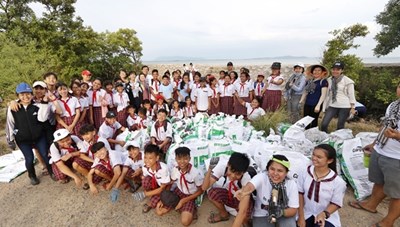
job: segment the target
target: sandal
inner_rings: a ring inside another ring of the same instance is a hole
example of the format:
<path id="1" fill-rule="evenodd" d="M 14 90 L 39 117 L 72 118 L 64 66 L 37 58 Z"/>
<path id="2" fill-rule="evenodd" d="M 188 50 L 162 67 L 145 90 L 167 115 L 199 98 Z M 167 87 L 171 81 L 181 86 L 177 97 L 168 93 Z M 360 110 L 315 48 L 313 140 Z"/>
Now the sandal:
<path id="1" fill-rule="evenodd" d="M 48 170 L 46 169 L 48 168 L 42 168 L 42 176 L 48 176 L 49 174 Z"/>
<path id="2" fill-rule="evenodd" d="M 353 208 L 366 211 L 371 213 L 375 213 L 374 214 L 378 212 L 376 210 L 374 211 L 369 210 L 362 206 L 361 207 L 361 203 L 358 201 L 351 201 L 353 202 L 349 202 L 348 205 Z"/>
<path id="3" fill-rule="evenodd" d="M 148 205 L 149 204 L 144 204 L 143 206 L 142 213 L 147 213 L 153 208 Z"/>
<path id="4" fill-rule="evenodd" d="M 82 190 L 87 190 L 91 187 L 87 184 L 89 183 L 85 183 L 82 188 L 84 189 Z"/>
<path id="5" fill-rule="evenodd" d="M 208 222 L 211 224 L 220 222 L 227 221 L 231 218 L 230 217 L 229 213 L 227 217 L 223 217 L 219 214 L 212 212 L 211 212 L 209 217 L 208 218 Z"/>

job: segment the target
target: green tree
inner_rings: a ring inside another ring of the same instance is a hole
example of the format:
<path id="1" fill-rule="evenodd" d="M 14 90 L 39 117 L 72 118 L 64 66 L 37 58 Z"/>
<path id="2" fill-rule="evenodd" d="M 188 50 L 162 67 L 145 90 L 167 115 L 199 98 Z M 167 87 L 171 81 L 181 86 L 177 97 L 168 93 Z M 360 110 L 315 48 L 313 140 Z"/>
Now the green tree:
<path id="1" fill-rule="evenodd" d="M 33 2 L 33 0 L 0 0 L 0 32 L 4 32 L 12 29 L 18 26 L 24 26 L 27 22 L 33 20 L 31 19 L 35 17 L 35 15 L 33 11 L 27 4 Z"/>
<path id="2" fill-rule="evenodd" d="M 374 54 L 379 57 L 387 55 L 395 49 L 400 45 L 400 0 L 390 0 L 387 4 L 383 12 L 382 12 L 376 16 L 376 22 L 382 26 L 382 30 L 375 36 L 375 40 L 378 42 L 374 50 Z"/>
<path id="3" fill-rule="evenodd" d="M 365 37 L 369 33 L 367 26 L 360 24 L 356 24 L 349 27 L 342 29 L 337 29 L 329 33 L 335 37 L 333 39 L 329 40 L 326 44 L 327 49 L 323 52 L 322 64 L 330 67 L 336 61 L 343 61 L 346 66 L 345 70 L 345 74 L 350 77 L 356 81 L 358 80 L 358 76 L 360 71 L 363 67 L 362 59 L 353 54 L 345 54 L 344 52 L 351 49 L 357 49 L 360 45 L 354 43 L 354 39 L 360 37 Z"/>

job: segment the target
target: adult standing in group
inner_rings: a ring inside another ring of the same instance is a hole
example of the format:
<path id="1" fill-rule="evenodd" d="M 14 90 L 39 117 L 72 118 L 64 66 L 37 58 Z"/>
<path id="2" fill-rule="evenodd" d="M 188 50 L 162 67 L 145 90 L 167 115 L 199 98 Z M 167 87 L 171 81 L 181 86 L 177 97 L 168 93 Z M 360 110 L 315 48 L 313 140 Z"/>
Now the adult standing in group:
<path id="1" fill-rule="evenodd" d="M 139 76 L 137 81 L 135 87 L 137 87 L 139 91 L 139 101 L 140 99 L 142 105 L 143 101 L 144 100 L 150 100 L 151 93 L 150 86 L 147 79 L 146 80 L 146 75 L 143 73 L 142 72 Z"/>
<path id="2" fill-rule="evenodd" d="M 301 98 L 300 102 L 300 106 L 304 104 L 304 116 L 310 116 L 314 118 L 311 124 L 306 127 L 307 129 L 319 126 L 318 125 L 318 120 L 321 109 L 327 93 L 328 87 L 328 83 L 325 78 L 328 73 L 327 68 L 322 65 L 316 64 L 317 65 L 312 65 L 307 68 L 307 72 L 311 74 L 312 78 L 309 79 L 306 84 L 305 89 Z"/>
<path id="3" fill-rule="evenodd" d="M 49 108 L 48 104 L 49 96 L 53 99 L 49 101 L 56 101 L 54 95 L 47 93 L 40 103 L 35 104 L 32 102 L 33 94 L 32 88 L 26 83 L 20 83 L 16 88 L 16 92 L 18 96 L 18 101 L 21 106 L 16 112 L 8 108 L 7 113 L 7 137 L 11 145 L 16 143 L 23 154 L 25 159 L 25 165 L 32 185 L 36 185 L 40 183 L 39 179 L 37 177 L 34 166 L 34 157 L 32 149 L 34 147 L 38 149 L 41 157 L 45 163 L 48 173 L 53 177 L 53 172 L 49 163 L 49 159 L 47 149 L 48 148 L 43 126 L 43 122 L 48 121 Z"/>
<path id="4" fill-rule="evenodd" d="M 373 213 L 377 213 L 377 207 L 383 200 L 386 196 L 390 197 L 389 209 L 387 215 L 378 223 L 372 226 L 378 226 L 385 227 L 394 226 L 394 222 L 400 217 L 400 164 L 400 154 L 399 150 L 400 146 L 400 133 L 399 129 L 400 125 L 400 83 L 398 83 L 396 93 L 398 99 L 390 104 L 386 111 L 383 123 L 383 127 L 380 132 L 376 140 L 371 144 L 365 147 L 364 150 L 371 153 L 369 165 L 369 180 L 374 183 L 371 196 L 367 200 L 361 201 L 354 201 L 348 204 L 357 209 L 361 209 Z"/>
<path id="5" fill-rule="evenodd" d="M 279 62 L 274 62 L 271 66 L 271 75 L 267 78 L 267 82 L 266 89 L 263 95 L 263 97 L 262 108 L 267 111 L 276 111 L 281 105 L 281 99 L 282 95 L 281 86 L 283 84 L 284 80 L 283 76 L 282 76 L 280 71 L 281 69 L 281 63 Z"/>
<path id="6" fill-rule="evenodd" d="M 355 96 L 354 85 L 354 81 L 348 77 L 343 74 L 344 67 L 344 63 L 340 62 L 335 62 L 331 69 L 332 76 L 328 78 L 329 87 L 328 88 L 328 94 L 327 99 L 324 104 L 327 108 L 323 119 L 321 125 L 321 130 L 327 132 L 330 121 L 336 116 L 338 116 L 337 126 L 337 130 L 344 128 L 346 120 L 349 118 L 350 113 L 354 115 L 356 113 L 355 108 L 356 101 Z"/>
<path id="7" fill-rule="evenodd" d="M 303 63 L 299 63 L 293 66 L 293 68 L 294 72 L 288 80 L 286 84 L 285 85 L 285 94 L 284 96 L 287 101 L 287 109 L 289 116 L 289 118 L 292 124 L 299 120 L 300 118 L 300 112 L 299 103 L 301 99 L 301 97 L 304 91 L 304 89 L 306 82 L 306 78 L 304 74 L 304 72 L 305 68 Z"/>
<path id="8" fill-rule="evenodd" d="M 227 72 L 229 75 L 232 71 L 233 73 L 234 68 L 233 67 L 233 63 L 232 62 L 228 62 L 227 65 Z"/>

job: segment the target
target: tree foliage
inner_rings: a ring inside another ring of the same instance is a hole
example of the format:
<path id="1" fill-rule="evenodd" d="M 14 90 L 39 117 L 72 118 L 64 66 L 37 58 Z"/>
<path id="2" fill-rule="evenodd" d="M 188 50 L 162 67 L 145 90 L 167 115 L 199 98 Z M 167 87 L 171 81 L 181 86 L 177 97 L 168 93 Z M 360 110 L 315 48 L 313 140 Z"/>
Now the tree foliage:
<path id="1" fill-rule="evenodd" d="M 322 64 L 330 67 L 336 61 L 343 61 L 346 66 L 345 70 L 345 74 L 350 77 L 356 81 L 358 80 L 358 76 L 360 71 L 363 67 L 362 59 L 353 54 L 345 54 L 345 51 L 352 49 L 357 49 L 360 45 L 354 43 L 354 40 L 359 37 L 365 37 L 369 33 L 367 26 L 360 24 L 356 24 L 349 27 L 342 29 L 337 29 L 329 33 L 335 36 L 325 44 L 327 48 L 324 50 L 323 55 Z"/>
<path id="2" fill-rule="evenodd" d="M 382 30 L 375 36 L 375 40 L 377 41 L 377 45 L 374 49 L 374 54 L 379 57 L 386 55 L 390 53 L 400 45 L 400 0 L 390 0 L 387 4 L 383 12 L 382 12 L 376 16 L 376 22 L 382 26 Z"/>

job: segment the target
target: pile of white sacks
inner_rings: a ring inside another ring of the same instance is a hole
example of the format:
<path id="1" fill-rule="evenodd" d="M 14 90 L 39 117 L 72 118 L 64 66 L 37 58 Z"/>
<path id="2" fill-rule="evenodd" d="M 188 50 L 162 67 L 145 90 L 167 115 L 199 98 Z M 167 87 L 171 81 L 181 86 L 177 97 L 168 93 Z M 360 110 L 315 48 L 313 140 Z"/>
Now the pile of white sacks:
<path id="1" fill-rule="evenodd" d="M 356 199 L 362 199 L 370 195 L 372 188 L 372 183 L 368 181 L 368 169 L 364 167 L 362 147 L 376 139 L 377 134 L 369 132 L 359 133 L 354 137 L 351 130 L 347 129 L 340 130 L 327 134 L 314 128 L 305 131 L 305 127 L 314 119 L 310 117 L 305 117 L 289 127 L 286 131 L 278 134 L 271 130 L 266 138 L 263 131 L 258 131 L 240 116 L 237 120 L 234 116 L 216 115 L 209 116 L 198 113 L 193 119 L 172 119 L 173 131 L 173 142 L 166 156 L 167 164 L 171 170 L 175 165 L 175 148 L 185 146 L 191 149 L 191 164 L 205 173 L 208 165 L 209 159 L 216 156 L 227 158 L 234 152 L 246 153 L 250 159 L 250 164 L 259 172 L 264 171 L 267 163 L 274 154 L 283 154 L 289 159 L 291 166 L 289 177 L 296 180 L 298 173 L 311 163 L 310 159 L 314 146 L 323 143 L 327 143 L 333 146 L 337 151 L 338 169 L 340 174 L 345 177 L 353 188 Z M 142 149 L 149 141 L 149 129 L 139 131 L 122 133 L 117 138 L 125 141 L 134 140 L 138 141 Z M 116 149 L 127 154 L 122 147 L 116 145 Z"/>

